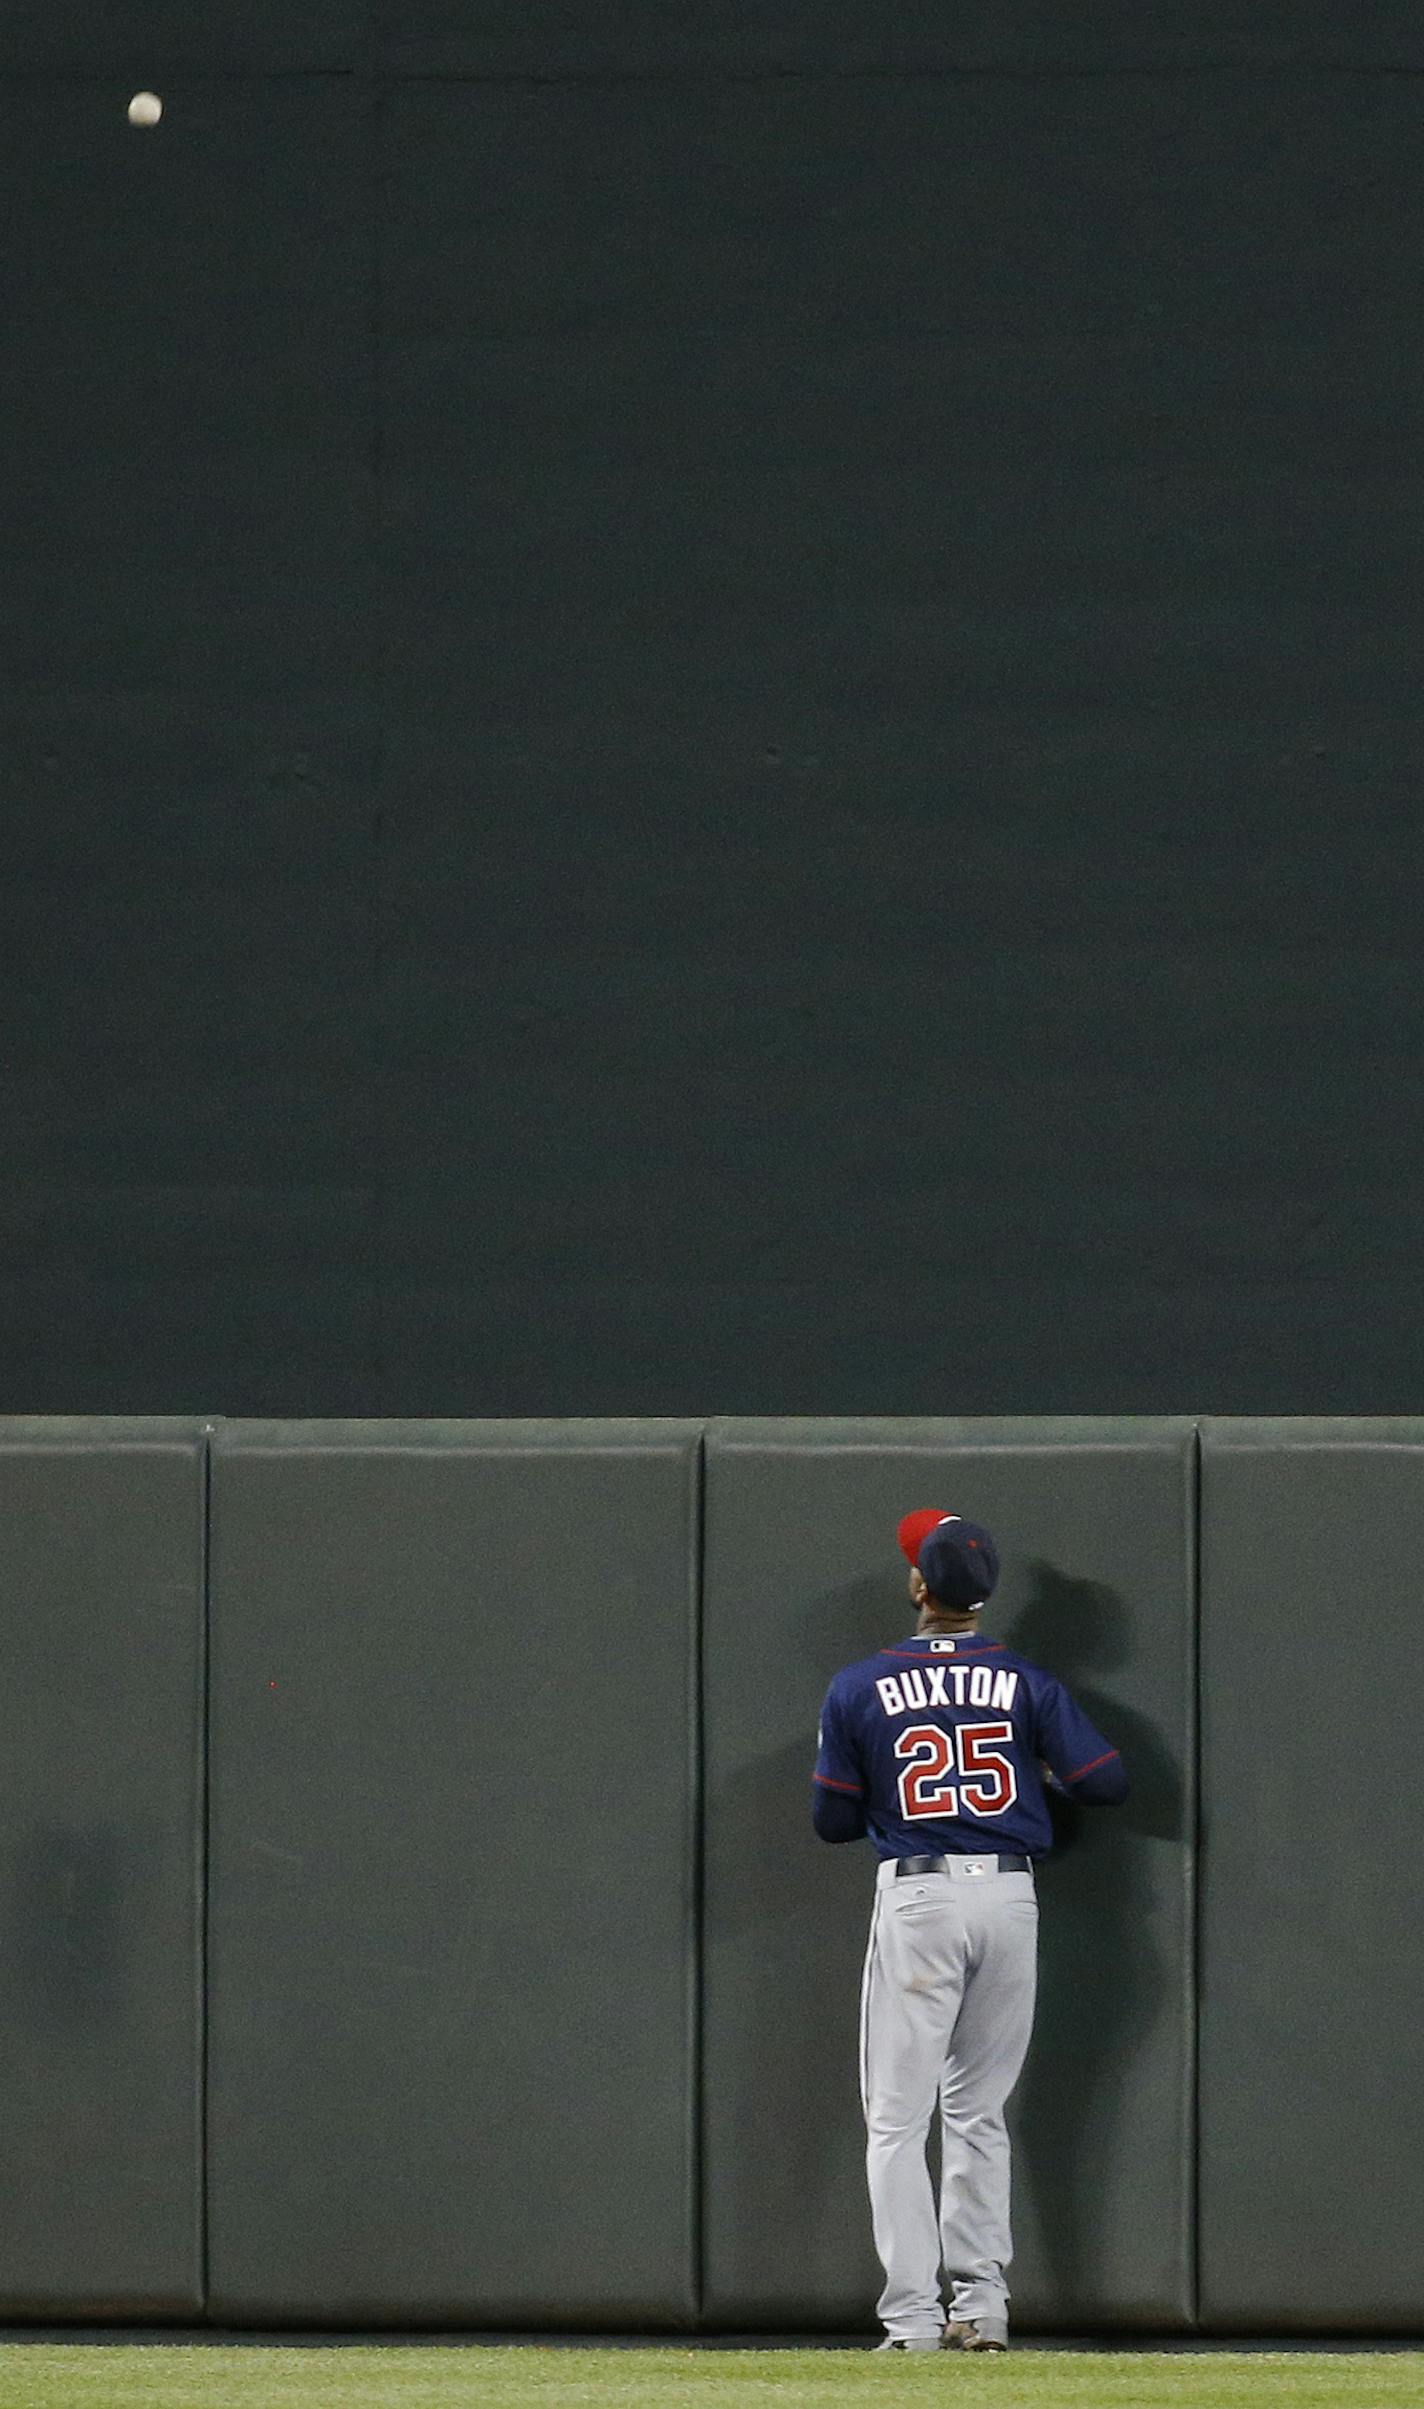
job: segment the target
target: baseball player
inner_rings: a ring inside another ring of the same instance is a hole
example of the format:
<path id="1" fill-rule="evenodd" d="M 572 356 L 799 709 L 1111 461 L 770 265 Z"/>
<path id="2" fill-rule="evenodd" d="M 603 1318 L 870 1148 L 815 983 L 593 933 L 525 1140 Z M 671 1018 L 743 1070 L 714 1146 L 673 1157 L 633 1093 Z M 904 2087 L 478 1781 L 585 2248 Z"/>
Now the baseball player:
<path id="1" fill-rule="evenodd" d="M 898 1526 L 918 1618 L 915 1634 L 837 1673 L 823 1707 L 813 1791 L 814 1828 L 829 1843 L 870 1836 L 880 1861 L 861 1993 L 861 2078 L 874 2241 L 887 2279 L 877 2306 L 890 2351 L 1007 2349 L 1010 2158 L 1004 2111 L 1028 2050 L 1035 2001 L 1037 1912 L 1033 1864 L 1053 1843 L 1044 1779 L 1078 1799 L 1117 1804 L 1128 1790 L 1120 1758 L 1055 1678 L 980 1632 L 979 1615 L 998 1578 L 998 1555 L 989 1531 L 936 1508 L 908 1514 Z M 938 2216 L 925 2154 L 936 2102 L 942 2119 L 942 2170 Z M 948 2317 L 941 2303 L 941 2270 L 949 2283 Z"/>

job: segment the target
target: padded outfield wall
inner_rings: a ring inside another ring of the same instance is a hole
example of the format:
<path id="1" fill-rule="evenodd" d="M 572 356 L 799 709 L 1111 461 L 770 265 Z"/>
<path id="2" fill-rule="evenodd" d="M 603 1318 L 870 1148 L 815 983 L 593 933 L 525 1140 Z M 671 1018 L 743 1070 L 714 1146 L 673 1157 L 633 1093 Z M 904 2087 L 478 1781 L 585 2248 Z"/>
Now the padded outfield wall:
<path id="1" fill-rule="evenodd" d="M 604 2330 L 854 2330 L 877 2289 L 861 2183 L 855 2023 L 870 1857 L 815 1842 L 807 1802 L 816 1710 L 829 1672 L 906 1622 L 893 1522 L 911 1504 L 947 1499 L 986 1517 L 1004 1542 L 995 1627 L 1067 1680 L 1126 1755 L 1134 1791 L 1117 1814 L 1064 1810 L 1057 1851 L 1041 1873 L 1043 2006 L 1016 2106 L 1016 2313 L 1027 2330 L 1417 2333 L 1424 2325 L 1412 2198 L 1424 2141 L 1424 2063 L 1415 2008 L 1424 1952 L 1396 1879 L 1411 1850 L 1407 1728 L 1422 1666 L 1418 1600 L 1424 1424 L 1179 1420 L 341 1424 L 20 1421 L 0 1424 L 0 1604 L 7 1671 L 0 1742 L 6 1943 L 0 1954 L 0 2313 L 19 2319 Z"/>

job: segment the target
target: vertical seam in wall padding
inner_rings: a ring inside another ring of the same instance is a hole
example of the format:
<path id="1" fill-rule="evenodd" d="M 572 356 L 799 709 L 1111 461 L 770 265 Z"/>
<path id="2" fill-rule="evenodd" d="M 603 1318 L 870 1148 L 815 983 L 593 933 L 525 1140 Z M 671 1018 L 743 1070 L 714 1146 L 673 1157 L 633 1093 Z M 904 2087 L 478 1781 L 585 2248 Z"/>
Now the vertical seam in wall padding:
<path id="1" fill-rule="evenodd" d="M 385 304 L 382 242 L 384 209 L 385 113 L 380 68 L 378 12 L 368 9 L 360 66 L 366 101 L 368 245 L 365 264 L 368 361 L 366 466 L 368 479 L 369 543 L 365 605 L 364 671 L 370 719 L 367 753 L 370 780 L 367 918 L 368 978 L 364 1004 L 369 1036 L 365 1184 L 372 1273 L 363 1350 L 373 1385 L 375 1415 L 390 1413 L 382 1269 L 386 1215 L 387 1054 L 382 1019 L 385 974 L 383 870 L 388 752 L 386 721 L 390 676 L 384 583 L 383 496 L 387 473 L 384 425 L 383 327 Z"/>
<path id="2" fill-rule="evenodd" d="M 706 1433 L 698 1432 L 693 1459 L 691 1501 L 691 1626 L 689 1656 L 689 1780 L 690 1914 L 688 2006 L 688 2224 L 691 2259 L 693 2329 L 701 2328 L 705 2295 L 704 2106 L 705 1772 L 703 1713 L 704 1690 L 703 1616 L 706 1510 Z"/>
<path id="3" fill-rule="evenodd" d="M 209 2043 L 209 1907 L 212 1453 L 213 1423 L 207 1423 L 203 1430 L 201 1488 L 201 1569 L 198 1682 L 199 1686 L 198 1756 L 195 1807 L 195 1876 L 197 1911 L 197 2002 L 196 2127 L 198 2156 L 197 2223 L 200 2317 L 209 2317 L 209 2158 L 208 2135 Z"/>
<path id="4" fill-rule="evenodd" d="M 1189 1523 L 1190 1572 L 1189 1727 L 1189 1760 L 1191 1788 L 1191 1820 L 1188 1859 L 1189 1900 L 1188 2087 L 1186 2208 L 1189 2315 L 1193 2332 L 1200 2329 L 1200 2165 L 1201 2149 L 1200 2038 L 1202 1972 L 1202 1678 L 1202 1441 L 1199 1423 L 1192 1434 L 1192 1510 Z"/>

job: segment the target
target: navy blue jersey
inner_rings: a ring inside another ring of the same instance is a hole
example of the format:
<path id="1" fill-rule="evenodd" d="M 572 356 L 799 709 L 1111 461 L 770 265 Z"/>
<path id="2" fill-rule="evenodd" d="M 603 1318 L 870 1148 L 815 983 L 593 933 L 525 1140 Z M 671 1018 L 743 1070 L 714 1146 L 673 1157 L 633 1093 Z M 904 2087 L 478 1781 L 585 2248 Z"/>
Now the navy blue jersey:
<path id="1" fill-rule="evenodd" d="M 1000 1852 L 1045 1853 L 1053 1843 L 1040 1759 L 1069 1793 L 1100 1803 L 1117 1803 L 1127 1792 L 1119 1754 L 1089 1721 L 1057 1679 L 1001 1644 L 971 1632 L 962 1635 L 918 1634 L 840 1671 L 832 1681 L 823 1708 L 814 1780 L 822 1791 L 859 1804 L 864 1824 L 825 1817 L 824 1838 L 850 1838 L 863 1827 L 882 1857 Z"/>

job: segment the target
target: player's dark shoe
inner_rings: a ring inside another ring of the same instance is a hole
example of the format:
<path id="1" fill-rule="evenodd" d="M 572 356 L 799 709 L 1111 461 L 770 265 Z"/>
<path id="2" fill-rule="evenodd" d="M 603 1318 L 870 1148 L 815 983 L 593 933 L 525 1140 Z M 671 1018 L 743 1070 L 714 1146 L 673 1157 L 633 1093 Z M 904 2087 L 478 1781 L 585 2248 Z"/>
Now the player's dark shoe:
<path id="1" fill-rule="evenodd" d="M 873 2347 L 879 2352 L 934 2352 L 940 2348 L 942 2337 L 915 2337 L 888 2339 Z"/>
<path id="2" fill-rule="evenodd" d="M 942 2338 L 942 2348 L 964 2351 L 1004 2352 L 1008 2349 L 1007 2339 L 982 2330 L 976 2322 L 951 2320 L 946 2326 Z"/>

